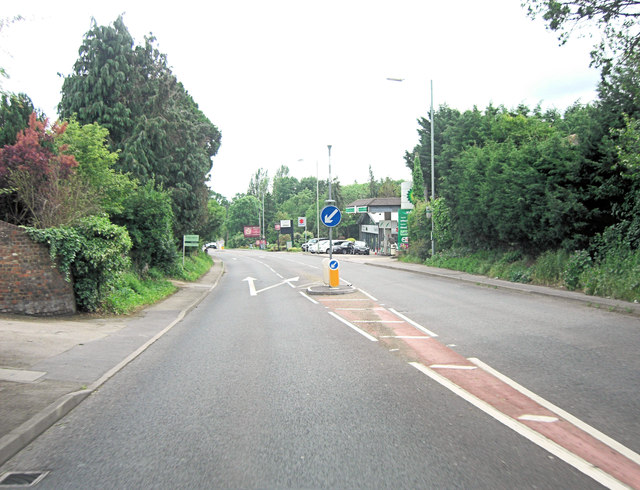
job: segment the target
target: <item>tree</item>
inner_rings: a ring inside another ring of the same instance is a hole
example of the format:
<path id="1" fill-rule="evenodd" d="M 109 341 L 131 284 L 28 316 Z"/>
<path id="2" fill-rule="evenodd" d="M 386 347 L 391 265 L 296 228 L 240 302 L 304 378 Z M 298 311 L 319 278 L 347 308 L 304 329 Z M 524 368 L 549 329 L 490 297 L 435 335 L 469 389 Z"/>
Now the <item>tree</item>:
<path id="1" fill-rule="evenodd" d="M 295 195 L 298 191 L 299 181 L 294 177 L 289 176 L 289 168 L 283 164 L 276 172 L 273 181 L 273 196 L 277 205 L 280 205 Z"/>
<path id="2" fill-rule="evenodd" d="M 135 192 L 129 193 L 124 200 L 121 212 L 112 215 L 112 221 L 116 224 L 126 228 L 131 238 L 131 250 L 130 254 L 133 264 L 139 272 L 144 272 L 150 267 L 156 267 L 165 272 L 169 271 L 173 265 L 177 256 L 173 232 L 174 219 L 171 199 L 168 193 L 157 190 L 155 184 L 151 181 L 142 186 L 138 187 Z"/>
<path id="3" fill-rule="evenodd" d="M 133 40 L 120 16 L 111 27 L 97 26 L 95 22 L 85 37 L 73 73 L 65 78 L 59 108 L 62 117 L 68 118 L 75 114 L 81 124 L 98 123 L 109 130 L 112 151 L 122 152 L 115 169 L 129 173 L 143 184 L 152 180 L 158 188 L 168 191 L 172 199 L 175 218 L 174 231 L 178 236 L 198 228 L 206 222 L 208 194 L 206 183 L 212 165 L 211 158 L 217 153 L 221 139 L 220 132 L 199 109 L 196 103 L 166 65 L 166 57 L 157 50 L 153 36 L 146 37 L 143 45 L 134 47 Z"/>
<path id="4" fill-rule="evenodd" d="M 55 124 L 49 129 L 46 122 L 37 121 L 36 114 L 32 112 L 28 127 L 19 133 L 15 144 L 6 146 L 0 150 L 0 189 L 4 187 L 2 209 L 5 220 L 20 224 L 29 224 L 41 228 L 70 224 L 83 217 L 96 212 L 97 206 L 84 181 L 75 174 L 75 168 L 78 164 L 74 156 L 67 153 L 67 146 L 58 144 L 56 140 L 65 132 L 66 124 L 61 125 Z"/>
<path id="5" fill-rule="evenodd" d="M 245 195 L 237 195 L 230 204 L 225 225 L 230 235 L 234 235 L 238 233 L 243 233 L 243 226 L 258 226 L 259 220 L 259 213 L 261 208 L 261 204 L 256 197 Z"/>
<path id="6" fill-rule="evenodd" d="M 629 56 L 637 50 L 640 43 L 640 0 L 524 0 L 522 5 L 527 7 L 528 15 L 534 18 L 540 15 L 547 23 L 548 29 L 559 32 L 559 39 L 562 44 L 566 43 L 571 35 L 582 27 L 595 27 L 600 31 L 602 38 L 601 42 L 594 46 L 592 53 L 592 63 L 603 68 L 607 72 L 614 59 L 619 58 L 623 59 Z"/>
<path id="7" fill-rule="evenodd" d="M 88 124 L 82 126 L 73 118 L 67 125 L 65 131 L 57 140 L 58 148 L 65 147 L 68 154 L 73 155 L 78 163 L 77 174 L 91 187 L 93 200 L 99 203 L 103 211 L 110 215 L 122 213 L 125 199 L 134 192 L 137 183 L 114 169 L 118 159 L 118 153 L 110 151 L 107 145 L 108 135 L 108 130 L 97 124 Z"/>
<path id="8" fill-rule="evenodd" d="M 377 181 L 376 181 L 370 164 L 369 166 L 369 196 L 367 197 L 373 198 L 378 197 L 378 185 Z"/>
<path id="9" fill-rule="evenodd" d="M 416 153 L 414 160 L 413 170 L 412 174 L 413 180 L 412 193 L 414 205 L 418 201 L 426 201 L 426 194 L 421 164 L 419 154 Z"/>
<path id="10" fill-rule="evenodd" d="M 224 225 L 227 213 L 227 209 L 215 199 L 209 199 L 208 206 L 208 218 L 206 223 L 199 231 L 200 236 L 206 241 L 213 241 L 223 237 Z"/>
<path id="11" fill-rule="evenodd" d="M 387 197 L 396 197 L 400 196 L 401 188 L 401 182 L 393 180 L 388 177 L 384 178 L 386 179 L 380 181 L 378 191 L 378 197 L 384 198 Z"/>
<path id="12" fill-rule="evenodd" d="M 6 145 L 12 145 L 16 143 L 17 136 L 19 132 L 28 127 L 30 115 L 36 111 L 30 98 L 24 94 L 3 94 L 1 98 L 0 107 L 0 148 Z"/>
<path id="13" fill-rule="evenodd" d="M 269 186 L 270 181 L 268 176 L 268 172 L 261 168 L 256 171 L 256 172 L 251 178 L 251 179 L 247 193 L 248 195 L 252 195 L 261 200 L 262 195 L 267 193 Z"/>

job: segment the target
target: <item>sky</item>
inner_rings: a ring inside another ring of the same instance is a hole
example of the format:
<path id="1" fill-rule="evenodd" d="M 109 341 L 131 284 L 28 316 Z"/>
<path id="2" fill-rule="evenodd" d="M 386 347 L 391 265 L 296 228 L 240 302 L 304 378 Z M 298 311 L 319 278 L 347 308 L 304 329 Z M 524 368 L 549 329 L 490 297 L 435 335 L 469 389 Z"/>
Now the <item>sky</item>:
<path id="1" fill-rule="evenodd" d="M 247 191 L 251 177 L 262 167 L 271 178 L 282 164 L 296 177 L 314 176 L 338 178 L 343 185 L 368 182 L 370 166 L 375 178 L 411 179 L 403 155 L 418 143 L 417 118 L 428 116 L 433 85 L 433 107 L 444 105 L 460 110 L 502 105 L 511 108 L 521 104 L 563 110 L 577 101 L 585 104 L 595 99 L 599 73 L 589 67 L 592 40 L 575 38 L 560 47 L 555 33 L 547 31 L 541 20 L 531 20 L 518 0 L 385 0 L 223 0 L 168 2 L 108 1 L 75 1 L 57 2 L 35 0 L 3 5 L 0 18 L 20 14 L 26 19 L 0 31 L 0 64 L 11 77 L 1 82 L 3 91 L 23 92 L 52 120 L 57 119 L 56 107 L 60 99 L 61 75 L 70 75 L 85 33 L 90 29 L 92 17 L 100 25 L 109 25 L 121 14 L 137 45 L 151 32 L 156 37 L 159 50 L 167 55 L 169 66 L 205 114 L 222 132 L 222 146 L 213 161 L 209 187 L 228 198 Z"/>

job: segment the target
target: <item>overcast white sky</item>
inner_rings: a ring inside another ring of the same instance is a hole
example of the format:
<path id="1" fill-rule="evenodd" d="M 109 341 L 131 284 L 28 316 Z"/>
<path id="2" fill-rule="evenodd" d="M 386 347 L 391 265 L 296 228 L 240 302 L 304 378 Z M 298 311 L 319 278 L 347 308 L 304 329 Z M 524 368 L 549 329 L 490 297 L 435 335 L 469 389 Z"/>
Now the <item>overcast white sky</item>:
<path id="1" fill-rule="evenodd" d="M 320 179 L 328 177 L 328 144 L 332 144 L 332 175 L 345 184 L 367 182 L 369 164 L 376 178 L 410 178 L 402 156 L 417 143 L 417 118 L 428 114 L 430 101 L 429 82 L 433 80 L 435 107 L 444 104 L 462 111 L 475 106 L 484 109 L 489 103 L 514 107 L 521 103 L 563 110 L 578 99 L 583 103 L 593 101 L 599 73 L 589 68 L 590 40 L 573 39 L 563 48 L 541 22 L 528 19 L 518 0 L 393 0 L 320 0 L 212 0 L 205 2 L 140 2 L 115 0 L 95 2 L 86 0 L 63 2 L 40 1 L 20 2 L 2 6 L 2 17 L 20 13 L 26 20 L 5 28 L 0 35 L 0 64 L 12 78 L 3 81 L 3 90 L 26 93 L 51 119 L 55 119 L 62 81 L 57 73 L 69 74 L 92 16 L 102 25 L 111 24 L 121 12 L 136 43 L 141 43 L 145 34 L 153 32 L 175 75 L 186 87 L 205 114 L 222 132 L 222 147 L 213 162 L 210 187 L 229 198 L 246 190 L 251 177 L 260 166 L 272 175 L 284 163 L 297 178 L 314 175 L 318 163 Z M 404 78 L 402 83 L 387 81 L 387 77 Z"/>

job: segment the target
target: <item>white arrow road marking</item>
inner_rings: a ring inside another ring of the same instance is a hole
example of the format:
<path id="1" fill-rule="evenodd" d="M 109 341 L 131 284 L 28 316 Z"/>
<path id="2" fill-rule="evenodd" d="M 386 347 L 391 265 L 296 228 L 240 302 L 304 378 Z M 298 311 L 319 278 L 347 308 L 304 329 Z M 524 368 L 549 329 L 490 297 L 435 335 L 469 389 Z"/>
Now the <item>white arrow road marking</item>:
<path id="1" fill-rule="evenodd" d="M 324 217 L 324 220 L 325 224 L 329 224 L 332 223 L 334 217 L 338 212 L 339 211 L 337 208 L 329 215 Z"/>
<path id="2" fill-rule="evenodd" d="M 260 293 L 287 283 L 292 288 L 296 287 L 290 283 L 299 281 L 299 277 L 295 277 L 284 280 L 276 284 L 267 287 L 260 290 L 256 290 L 254 282 L 257 279 L 250 277 L 248 277 L 242 280 L 247 281 L 249 284 L 250 295 L 255 296 Z"/>
<path id="3" fill-rule="evenodd" d="M 248 278 L 243 279 L 243 281 L 247 281 L 249 284 L 250 297 L 251 296 L 256 296 L 257 294 L 255 287 L 254 282 L 256 279 L 251 277 L 246 277 Z"/>

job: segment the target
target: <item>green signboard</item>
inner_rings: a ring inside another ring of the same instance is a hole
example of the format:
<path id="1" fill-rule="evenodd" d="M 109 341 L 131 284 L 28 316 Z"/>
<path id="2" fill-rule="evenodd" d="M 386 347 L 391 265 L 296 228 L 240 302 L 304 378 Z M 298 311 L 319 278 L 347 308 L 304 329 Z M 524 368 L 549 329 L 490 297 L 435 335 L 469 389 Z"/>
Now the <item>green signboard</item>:
<path id="1" fill-rule="evenodd" d="M 184 235 L 184 246 L 193 246 L 197 247 L 199 244 L 199 235 Z"/>
<path id="2" fill-rule="evenodd" d="M 355 207 L 351 206 L 353 207 L 348 207 L 345 209 L 345 213 L 352 214 L 356 212 L 355 209 Z"/>
<path id="3" fill-rule="evenodd" d="M 411 211 L 412 210 L 406 209 L 399 209 L 398 212 L 398 250 L 406 250 L 409 246 L 408 223 L 408 217 Z"/>
<path id="4" fill-rule="evenodd" d="M 359 213 L 367 213 L 368 211 L 368 207 L 366 206 L 358 206 L 356 212 Z"/>

